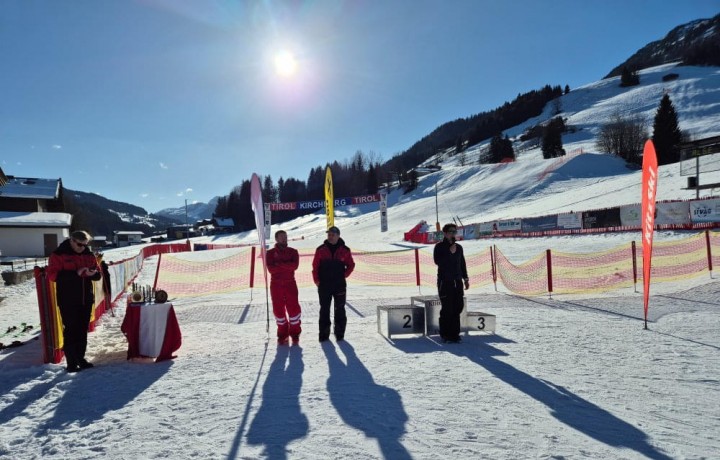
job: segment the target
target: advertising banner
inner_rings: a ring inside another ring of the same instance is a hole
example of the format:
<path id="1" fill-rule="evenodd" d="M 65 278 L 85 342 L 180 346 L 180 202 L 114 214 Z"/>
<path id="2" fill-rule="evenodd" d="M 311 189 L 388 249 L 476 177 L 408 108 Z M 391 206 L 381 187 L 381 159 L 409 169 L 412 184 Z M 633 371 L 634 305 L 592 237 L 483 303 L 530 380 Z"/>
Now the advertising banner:
<path id="1" fill-rule="evenodd" d="M 690 223 L 690 202 L 671 202 L 669 203 L 657 203 L 656 208 L 655 225 L 682 225 Z"/>
<path id="2" fill-rule="evenodd" d="M 509 220 L 501 220 L 494 223 L 494 229 L 498 232 L 504 233 L 513 232 L 520 232 L 522 229 L 521 219 L 511 219 Z"/>
<path id="3" fill-rule="evenodd" d="M 464 240 L 477 239 L 478 237 L 478 229 L 479 231 L 478 225 L 475 224 L 473 225 L 466 226 L 462 228 L 462 237 Z"/>
<path id="4" fill-rule="evenodd" d="M 266 240 L 270 240 L 271 224 L 271 212 L 269 204 L 264 204 L 264 231 Z"/>
<path id="5" fill-rule="evenodd" d="M 643 260 L 643 282 L 644 288 L 643 292 L 645 329 L 647 329 L 647 320 L 649 304 L 649 294 L 651 270 L 651 261 L 653 246 L 654 227 L 656 196 L 657 192 L 657 171 L 658 167 L 656 153 L 652 141 L 648 140 L 645 144 L 643 155 L 642 174 L 641 209 L 642 217 L 642 238 Z"/>
<path id="6" fill-rule="evenodd" d="M 488 222 L 486 223 L 480 223 L 478 226 L 477 235 L 479 236 L 485 236 L 492 235 L 493 233 L 493 229 L 497 227 L 495 222 Z"/>
<path id="7" fill-rule="evenodd" d="M 620 207 L 620 217 L 621 225 L 626 227 L 639 228 L 641 227 L 641 208 L 640 204 L 633 204 L 629 205 L 625 205 Z"/>
<path id="8" fill-rule="evenodd" d="M 332 176 L 331 170 L 329 166 L 326 168 L 325 189 L 325 206 L 327 226 L 328 229 L 334 225 L 334 194 Z"/>
<path id="9" fill-rule="evenodd" d="M 557 229 L 557 218 L 556 214 L 551 216 L 546 216 L 530 218 L 524 218 L 521 220 L 522 232 L 537 232 L 555 230 Z"/>
<path id="10" fill-rule="evenodd" d="M 710 199 L 706 200 L 698 200 L 690 202 L 690 216 L 693 223 L 716 222 L 720 221 L 720 199 Z"/>
<path id="11" fill-rule="evenodd" d="M 571 213 L 564 213 L 557 215 L 557 227 L 560 229 L 578 229 L 582 228 L 582 214 L 570 212 Z"/>
<path id="12" fill-rule="evenodd" d="M 620 208 L 611 208 L 611 209 L 588 211 L 582 213 L 582 229 L 617 227 L 621 226 L 620 213 Z"/>
<path id="13" fill-rule="evenodd" d="M 385 232 L 388 230 L 387 209 L 387 193 L 382 193 L 380 203 L 379 205 L 381 222 L 380 221 L 381 228 L 381 232 Z"/>

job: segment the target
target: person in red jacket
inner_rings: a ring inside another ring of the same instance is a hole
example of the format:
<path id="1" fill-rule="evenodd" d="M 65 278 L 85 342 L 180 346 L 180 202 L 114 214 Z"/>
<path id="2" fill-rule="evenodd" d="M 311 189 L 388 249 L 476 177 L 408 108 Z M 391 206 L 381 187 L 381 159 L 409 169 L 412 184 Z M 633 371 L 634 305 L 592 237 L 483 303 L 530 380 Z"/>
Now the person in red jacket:
<path id="1" fill-rule="evenodd" d="M 56 298 L 63 325 L 63 348 L 67 365 L 67 372 L 71 373 L 94 366 L 85 359 L 87 344 L 87 336 L 94 298 L 94 290 L 92 281 L 97 281 L 101 279 L 101 272 L 96 258 L 88 247 L 91 237 L 87 232 L 77 231 L 72 233 L 70 238 L 59 245 L 57 249 L 50 256 L 47 270 L 48 278 L 56 283 Z"/>
<path id="2" fill-rule="evenodd" d="M 337 341 L 344 340 L 347 320 L 345 308 L 346 298 L 346 279 L 353 272 L 355 265 L 350 248 L 346 246 L 344 241 L 340 236 L 340 231 L 337 227 L 333 226 L 327 230 L 327 239 L 316 250 L 312 265 L 313 278 L 318 290 L 320 306 L 319 333 L 319 341 L 323 342 L 329 339 L 331 323 L 330 316 L 330 305 L 334 299 L 334 333 Z"/>
<path id="3" fill-rule="evenodd" d="M 286 231 L 278 230 L 275 234 L 276 245 L 266 253 L 267 268 L 271 275 L 270 293 L 273 305 L 273 311 L 277 326 L 277 338 L 279 344 L 287 344 L 289 336 L 292 337 L 293 343 L 298 344 L 301 331 L 301 309 L 298 299 L 298 290 L 294 274 L 299 265 L 299 255 L 297 250 L 288 246 Z"/>

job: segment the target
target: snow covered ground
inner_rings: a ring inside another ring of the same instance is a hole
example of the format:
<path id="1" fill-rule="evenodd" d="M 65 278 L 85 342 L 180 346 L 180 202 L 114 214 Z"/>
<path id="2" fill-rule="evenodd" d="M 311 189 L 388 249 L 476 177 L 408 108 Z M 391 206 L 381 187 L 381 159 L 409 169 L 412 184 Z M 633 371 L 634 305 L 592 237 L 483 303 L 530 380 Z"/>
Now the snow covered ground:
<path id="1" fill-rule="evenodd" d="M 384 458 L 388 459 L 485 458 L 697 459 L 718 457 L 720 450 L 720 283 L 706 275 L 688 281 L 652 285 L 649 329 L 643 329 L 642 294 L 629 289 L 596 296 L 518 297 L 501 287 L 470 287 L 468 309 L 498 315 L 495 335 L 471 334 L 460 344 L 441 344 L 433 337 L 394 337 L 391 341 L 377 333 L 376 306 L 409 302 L 410 296 L 435 294 L 428 289 L 350 285 L 348 295 L 348 328 L 345 342 L 317 343 L 318 303 L 314 289 L 300 289 L 304 331 L 300 347 L 277 346 L 267 330 L 265 290 L 181 299 L 174 303 L 184 341 L 175 360 L 145 365 L 126 361 L 126 341 L 119 328 L 124 314 L 124 298 L 90 336 L 89 357 L 97 367 L 69 376 L 62 365 L 42 365 L 40 345 L 32 331 L 15 338 L 25 345 L 0 351 L 0 459 L 114 458 L 127 459 Z M 465 223 L 584 210 L 640 202 L 640 174 L 610 156 L 579 154 L 538 180 L 548 165 L 536 151 L 523 154 L 516 163 L 502 166 L 460 166 L 447 162 L 442 171 L 423 177 L 416 193 L 405 195 L 395 190 L 390 196 L 389 233 L 380 233 L 377 204 L 337 209 L 336 224 L 353 250 L 389 250 L 407 246 L 401 235 L 421 220 L 435 222 L 435 183 L 440 191 L 438 212 L 442 223 L 459 216 Z M 467 253 L 480 251 L 495 243 L 513 262 L 522 262 L 549 248 L 572 252 L 592 252 L 639 240 L 639 232 L 527 239 L 515 238 L 463 242 Z M 0 287 L 0 334 L 13 325 L 39 323 L 34 283 Z M 313 248 L 322 242 L 325 217 L 316 213 L 275 227 L 287 230 L 295 248 Z M 677 164 L 661 167 L 657 199 L 693 199 Z M 679 114 L 687 113 L 705 88 L 705 102 L 716 105 L 717 91 L 685 82 L 692 106 L 676 105 Z M 254 231 L 236 235 L 198 238 L 195 242 L 256 243 Z M 693 127 L 705 135 L 718 127 L 716 115 L 692 119 Z M 148 258 L 137 282 L 152 284 L 157 259 Z M 105 260 L 118 260 L 137 253 L 138 246 L 108 251 Z M 657 232 L 656 242 L 688 236 L 682 232 Z M 707 181 L 720 182 L 717 172 L 707 174 Z M 193 256 L 213 258 L 211 250 Z"/>

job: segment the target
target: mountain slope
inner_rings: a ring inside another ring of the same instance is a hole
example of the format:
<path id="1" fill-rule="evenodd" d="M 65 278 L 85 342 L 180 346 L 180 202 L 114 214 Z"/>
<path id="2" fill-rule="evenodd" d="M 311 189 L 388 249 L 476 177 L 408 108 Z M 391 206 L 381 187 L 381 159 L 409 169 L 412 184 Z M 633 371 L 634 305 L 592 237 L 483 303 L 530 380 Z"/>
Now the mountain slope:
<path id="1" fill-rule="evenodd" d="M 64 194 L 67 212 L 73 214 L 73 227 L 87 230 L 93 235 L 103 235 L 109 237 L 116 231 L 141 231 L 148 236 L 159 231 L 163 232 L 169 226 L 176 225 L 180 222 L 165 216 L 150 214 L 143 208 L 130 204 L 107 199 L 97 194 L 65 189 Z"/>
<path id="2" fill-rule="evenodd" d="M 710 19 L 697 20 L 677 27 L 672 30 L 661 40 L 655 41 L 650 43 L 639 50 L 624 62 L 613 69 L 605 78 L 619 76 L 625 67 L 631 70 L 638 70 L 673 62 L 680 62 L 687 65 L 720 65 L 720 14 Z"/>

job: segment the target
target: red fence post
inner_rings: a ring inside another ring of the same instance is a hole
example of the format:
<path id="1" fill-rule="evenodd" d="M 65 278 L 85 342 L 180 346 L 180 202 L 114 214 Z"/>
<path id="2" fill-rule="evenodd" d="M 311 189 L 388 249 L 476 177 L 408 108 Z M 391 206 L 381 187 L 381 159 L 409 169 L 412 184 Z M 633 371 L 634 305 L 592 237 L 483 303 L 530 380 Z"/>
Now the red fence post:
<path id="1" fill-rule="evenodd" d="M 706 244 L 707 251 L 708 267 L 708 271 L 709 269 L 711 280 L 712 278 L 712 272 L 713 268 L 712 261 L 712 254 L 710 238 L 709 234 L 709 230 L 705 230 Z"/>
<path id="2" fill-rule="evenodd" d="M 161 252 L 158 256 L 158 262 L 156 268 L 156 272 L 154 281 L 153 290 L 156 290 L 157 288 L 157 283 L 161 265 L 162 258 L 162 254 Z"/>
<path id="3" fill-rule="evenodd" d="M 495 291 L 497 292 L 497 271 L 496 262 L 495 249 L 495 245 L 489 247 L 490 252 L 491 266 L 491 273 Z"/>
<path id="4" fill-rule="evenodd" d="M 634 290 L 637 294 L 637 274 L 636 245 L 635 241 L 631 241 L 631 250 L 632 262 L 633 272 Z"/>
<path id="5" fill-rule="evenodd" d="M 254 288 L 254 277 L 255 261 L 256 247 L 252 246 L 251 251 L 251 255 L 250 276 L 250 288 Z"/>
<path id="6" fill-rule="evenodd" d="M 420 249 L 416 248 L 414 249 L 415 253 L 415 259 L 416 279 L 416 284 L 419 288 L 420 287 L 421 281 L 420 275 L 419 258 L 419 250 Z"/>
<path id="7" fill-rule="evenodd" d="M 551 298 L 553 290 L 552 269 L 552 265 L 551 250 L 547 248 L 546 253 L 547 272 L 548 282 L 548 291 Z"/>

